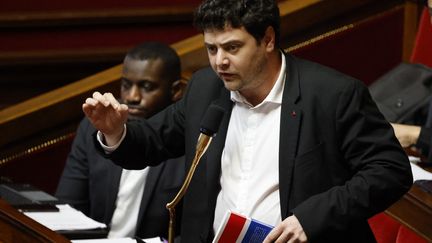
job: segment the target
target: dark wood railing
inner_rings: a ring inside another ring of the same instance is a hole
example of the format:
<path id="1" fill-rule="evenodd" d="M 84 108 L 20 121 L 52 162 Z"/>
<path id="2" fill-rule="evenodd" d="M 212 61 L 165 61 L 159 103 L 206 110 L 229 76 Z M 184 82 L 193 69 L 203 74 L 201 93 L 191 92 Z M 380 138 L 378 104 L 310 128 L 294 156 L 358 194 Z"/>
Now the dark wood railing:
<path id="1" fill-rule="evenodd" d="M 145 41 L 159 41 L 170 44 L 197 34 L 191 23 L 194 9 L 199 4 L 199 0 L 171 1 L 108 1 L 95 0 L 90 3 L 82 0 L 76 1 L 67 0 L 59 4 L 45 0 L 35 2 L 23 0 L 4 2 L 0 2 L 0 87 L 0 98 L 0 109 L 20 102 L 37 95 L 42 94 L 93 74 L 102 71 L 122 62 L 125 52 L 133 46 Z"/>

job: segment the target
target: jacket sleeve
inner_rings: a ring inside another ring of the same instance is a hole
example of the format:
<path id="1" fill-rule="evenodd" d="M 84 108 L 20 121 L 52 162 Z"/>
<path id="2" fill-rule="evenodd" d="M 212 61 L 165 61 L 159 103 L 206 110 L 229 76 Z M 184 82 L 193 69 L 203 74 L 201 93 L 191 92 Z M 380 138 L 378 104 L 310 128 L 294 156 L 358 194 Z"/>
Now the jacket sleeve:
<path id="1" fill-rule="evenodd" d="M 432 155 L 431 151 L 432 141 L 432 128 L 422 127 L 421 128 L 418 140 L 416 144 L 416 147 L 419 148 L 422 155 L 427 157 L 427 161 L 430 162 L 432 162 Z"/>
<path id="2" fill-rule="evenodd" d="M 56 193 L 56 197 L 60 199 L 62 202 L 67 203 L 88 215 L 90 209 L 89 200 L 88 184 L 89 178 L 89 168 L 87 151 L 87 147 L 92 145 L 87 143 L 90 140 L 85 138 L 91 136 L 91 130 L 89 132 L 90 124 L 87 120 L 83 120 L 80 124 L 78 129 L 69 154 L 68 155 L 64 170 L 59 182 Z"/>

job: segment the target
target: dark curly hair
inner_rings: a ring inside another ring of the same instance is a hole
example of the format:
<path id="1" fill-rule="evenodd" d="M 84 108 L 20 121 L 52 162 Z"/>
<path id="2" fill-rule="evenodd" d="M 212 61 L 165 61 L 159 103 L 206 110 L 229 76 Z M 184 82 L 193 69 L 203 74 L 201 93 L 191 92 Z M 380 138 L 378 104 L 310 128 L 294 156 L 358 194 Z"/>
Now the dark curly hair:
<path id="1" fill-rule="evenodd" d="M 195 13 L 194 24 L 200 31 L 213 30 L 223 30 L 226 26 L 230 26 L 234 28 L 238 28 L 243 27 L 255 38 L 258 43 L 261 41 L 265 34 L 267 27 L 272 26 L 275 32 L 275 43 L 276 47 L 280 47 L 280 18 L 278 4 L 273 0 L 205 0 L 198 8 Z"/>

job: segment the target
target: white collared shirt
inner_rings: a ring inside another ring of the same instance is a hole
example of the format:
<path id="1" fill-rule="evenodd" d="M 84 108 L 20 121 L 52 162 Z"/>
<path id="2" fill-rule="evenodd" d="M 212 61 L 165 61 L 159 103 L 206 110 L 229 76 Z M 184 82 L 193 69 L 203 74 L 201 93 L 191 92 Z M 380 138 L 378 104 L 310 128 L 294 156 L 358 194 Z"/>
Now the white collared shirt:
<path id="1" fill-rule="evenodd" d="M 122 172 L 117 196 L 115 209 L 112 218 L 108 238 L 113 238 L 134 237 L 136 232 L 136 228 L 138 221 L 138 217 L 146 180 L 149 169 L 148 167 L 142 170 L 129 170 L 123 169 Z"/>
<path id="2" fill-rule="evenodd" d="M 274 226 L 281 221 L 279 190 L 279 147 L 280 117 L 286 65 L 284 56 L 281 52 L 282 58 L 282 63 L 278 78 L 269 94 L 261 103 L 253 107 L 236 91 L 231 91 L 231 99 L 235 101 L 229 123 L 224 149 L 221 160 L 221 175 L 220 179 L 221 189 L 217 198 L 213 228 L 217 230 L 226 212 L 230 210 Z"/>

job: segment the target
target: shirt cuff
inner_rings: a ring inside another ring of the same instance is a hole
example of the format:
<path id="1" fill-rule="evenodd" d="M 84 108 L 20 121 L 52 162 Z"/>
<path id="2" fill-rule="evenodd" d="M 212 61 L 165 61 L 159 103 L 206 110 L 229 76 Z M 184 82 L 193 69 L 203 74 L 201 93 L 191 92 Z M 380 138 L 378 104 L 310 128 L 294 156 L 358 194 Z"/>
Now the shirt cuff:
<path id="1" fill-rule="evenodd" d="M 108 146 L 104 144 L 104 140 L 105 140 L 103 133 L 99 131 L 97 133 L 97 139 L 103 149 L 107 154 L 111 153 L 117 149 L 120 145 L 124 139 L 125 138 L 127 129 L 126 124 L 124 124 L 124 129 L 121 137 L 119 141 L 119 142 L 112 146 Z"/>

